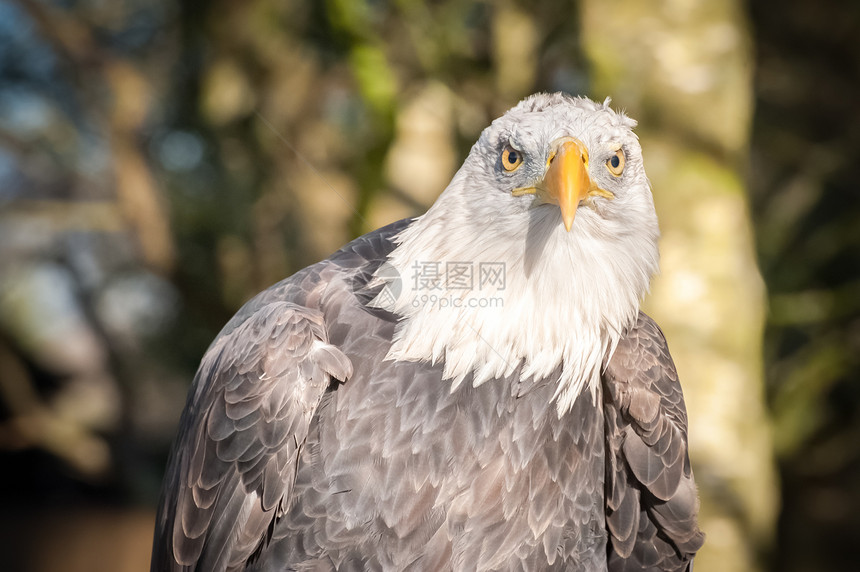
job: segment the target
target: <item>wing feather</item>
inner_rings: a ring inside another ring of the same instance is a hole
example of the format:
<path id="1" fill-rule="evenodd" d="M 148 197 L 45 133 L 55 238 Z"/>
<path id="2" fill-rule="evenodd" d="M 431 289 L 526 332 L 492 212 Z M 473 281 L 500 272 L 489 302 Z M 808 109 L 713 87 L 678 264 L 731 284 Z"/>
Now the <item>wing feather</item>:
<path id="1" fill-rule="evenodd" d="M 254 297 L 228 322 L 205 355 L 189 395 L 166 472 L 153 545 L 151 570 L 221 570 L 242 567 L 273 534 L 273 520 L 286 507 L 301 450 L 307 445 L 310 421 L 325 402 L 323 397 L 333 378 L 344 382 L 354 369 L 351 360 L 328 340 L 343 338 L 357 321 L 323 322 L 323 294 L 335 315 L 344 294 L 368 301 L 377 294 L 363 289 L 371 273 L 395 246 L 391 239 L 412 222 L 408 218 L 356 239 L 326 260 L 302 270 Z M 367 314 L 391 316 L 380 310 L 365 308 Z M 353 359 L 378 359 L 358 353 Z"/>
<path id="2" fill-rule="evenodd" d="M 173 510 L 164 526 L 172 528 L 173 570 L 224 570 L 245 564 L 259 547 L 291 492 L 299 451 L 308 434 L 309 423 L 332 377 L 345 381 L 352 373 L 352 364 L 342 352 L 329 344 L 321 312 L 288 302 L 276 301 L 260 306 L 241 323 L 216 341 L 203 358 L 171 465 L 178 474 Z"/>
<path id="3" fill-rule="evenodd" d="M 604 377 L 607 456 L 606 509 L 610 544 L 609 571 L 640 571 L 689 570 L 695 553 L 702 545 L 704 537 L 697 524 L 698 502 L 693 474 L 689 462 L 687 442 L 687 419 L 681 387 L 662 332 L 650 318 L 641 312 L 636 325 L 620 343 L 607 365 Z"/>

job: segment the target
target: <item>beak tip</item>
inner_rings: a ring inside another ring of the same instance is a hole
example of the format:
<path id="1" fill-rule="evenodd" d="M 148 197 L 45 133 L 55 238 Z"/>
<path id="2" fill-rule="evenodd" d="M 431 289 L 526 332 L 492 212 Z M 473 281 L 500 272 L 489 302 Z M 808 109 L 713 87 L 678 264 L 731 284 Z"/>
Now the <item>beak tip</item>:
<path id="1" fill-rule="evenodd" d="M 573 224 L 574 218 L 575 217 L 568 217 L 564 216 L 563 221 L 565 228 L 568 233 L 571 229 Z"/>

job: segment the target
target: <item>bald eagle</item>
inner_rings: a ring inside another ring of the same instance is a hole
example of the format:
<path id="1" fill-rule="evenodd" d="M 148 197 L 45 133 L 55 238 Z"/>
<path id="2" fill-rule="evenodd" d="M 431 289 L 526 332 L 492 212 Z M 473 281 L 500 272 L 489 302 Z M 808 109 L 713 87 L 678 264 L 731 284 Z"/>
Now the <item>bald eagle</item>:
<path id="1" fill-rule="evenodd" d="M 356 239 L 325 260 L 296 273 L 253 298 L 227 324 L 204 355 L 186 405 L 164 483 L 154 539 L 152 570 L 266 570 L 496 570 L 687 571 L 704 538 L 697 525 L 698 499 L 687 448 L 687 420 L 681 387 L 662 332 L 638 307 L 658 266 L 658 224 L 633 120 L 603 104 L 562 94 L 537 94 L 524 100 L 486 128 L 446 190 L 423 216 L 395 223 Z"/>

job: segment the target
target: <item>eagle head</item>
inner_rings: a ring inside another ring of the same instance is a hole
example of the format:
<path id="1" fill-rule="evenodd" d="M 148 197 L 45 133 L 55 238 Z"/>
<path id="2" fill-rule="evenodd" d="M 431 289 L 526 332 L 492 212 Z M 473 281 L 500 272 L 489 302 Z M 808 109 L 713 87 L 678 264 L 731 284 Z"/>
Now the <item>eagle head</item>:
<path id="1" fill-rule="evenodd" d="M 475 385 L 519 371 L 521 376 L 536 379 L 556 375 L 559 414 L 567 410 L 586 387 L 596 394 L 602 364 L 612 353 L 621 335 L 636 319 L 640 302 L 658 268 L 659 226 L 633 120 L 603 104 L 559 93 L 531 95 L 486 128 L 449 184 L 431 208 L 396 237 L 397 246 L 387 261 L 402 281 L 397 300 L 384 302 L 401 318 L 389 359 L 440 362 L 453 390 L 466 379 Z"/>

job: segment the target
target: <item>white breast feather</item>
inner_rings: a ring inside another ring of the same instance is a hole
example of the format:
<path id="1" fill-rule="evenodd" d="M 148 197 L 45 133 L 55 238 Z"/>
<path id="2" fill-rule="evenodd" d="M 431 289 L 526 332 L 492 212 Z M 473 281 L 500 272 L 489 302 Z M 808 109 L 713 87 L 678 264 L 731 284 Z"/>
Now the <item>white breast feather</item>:
<path id="1" fill-rule="evenodd" d="M 602 363 L 613 352 L 623 332 L 635 322 L 641 298 L 647 291 L 651 277 L 657 270 L 656 223 L 646 225 L 644 235 L 599 219 L 598 213 L 580 208 L 572 231 L 565 232 L 557 209 L 542 207 L 531 212 L 531 220 L 469 220 L 457 225 L 443 219 L 451 214 L 442 195 L 433 208 L 396 238 L 399 245 L 388 259 L 399 274 L 402 288 L 395 303 L 378 297 L 374 305 L 387 307 L 403 317 L 386 360 L 443 362 L 445 379 L 451 379 L 453 392 L 470 372 L 474 372 L 474 386 L 511 374 L 522 362 L 524 378 L 542 379 L 562 365 L 556 396 L 559 416 L 569 410 L 578 395 L 587 388 L 596 400 Z M 445 288 L 433 291 L 415 287 L 415 265 L 438 261 L 442 271 L 448 262 L 472 264 L 474 286 L 472 290 Z M 479 286 L 480 263 L 503 263 L 505 274 L 503 287 Z M 434 295 L 448 306 L 425 303 L 425 298 Z M 502 238 L 492 231 L 494 225 L 506 228 Z M 462 300 L 461 307 L 452 307 L 456 298 Z M 470 307 L 474 304 L 493 307 Z"/>

